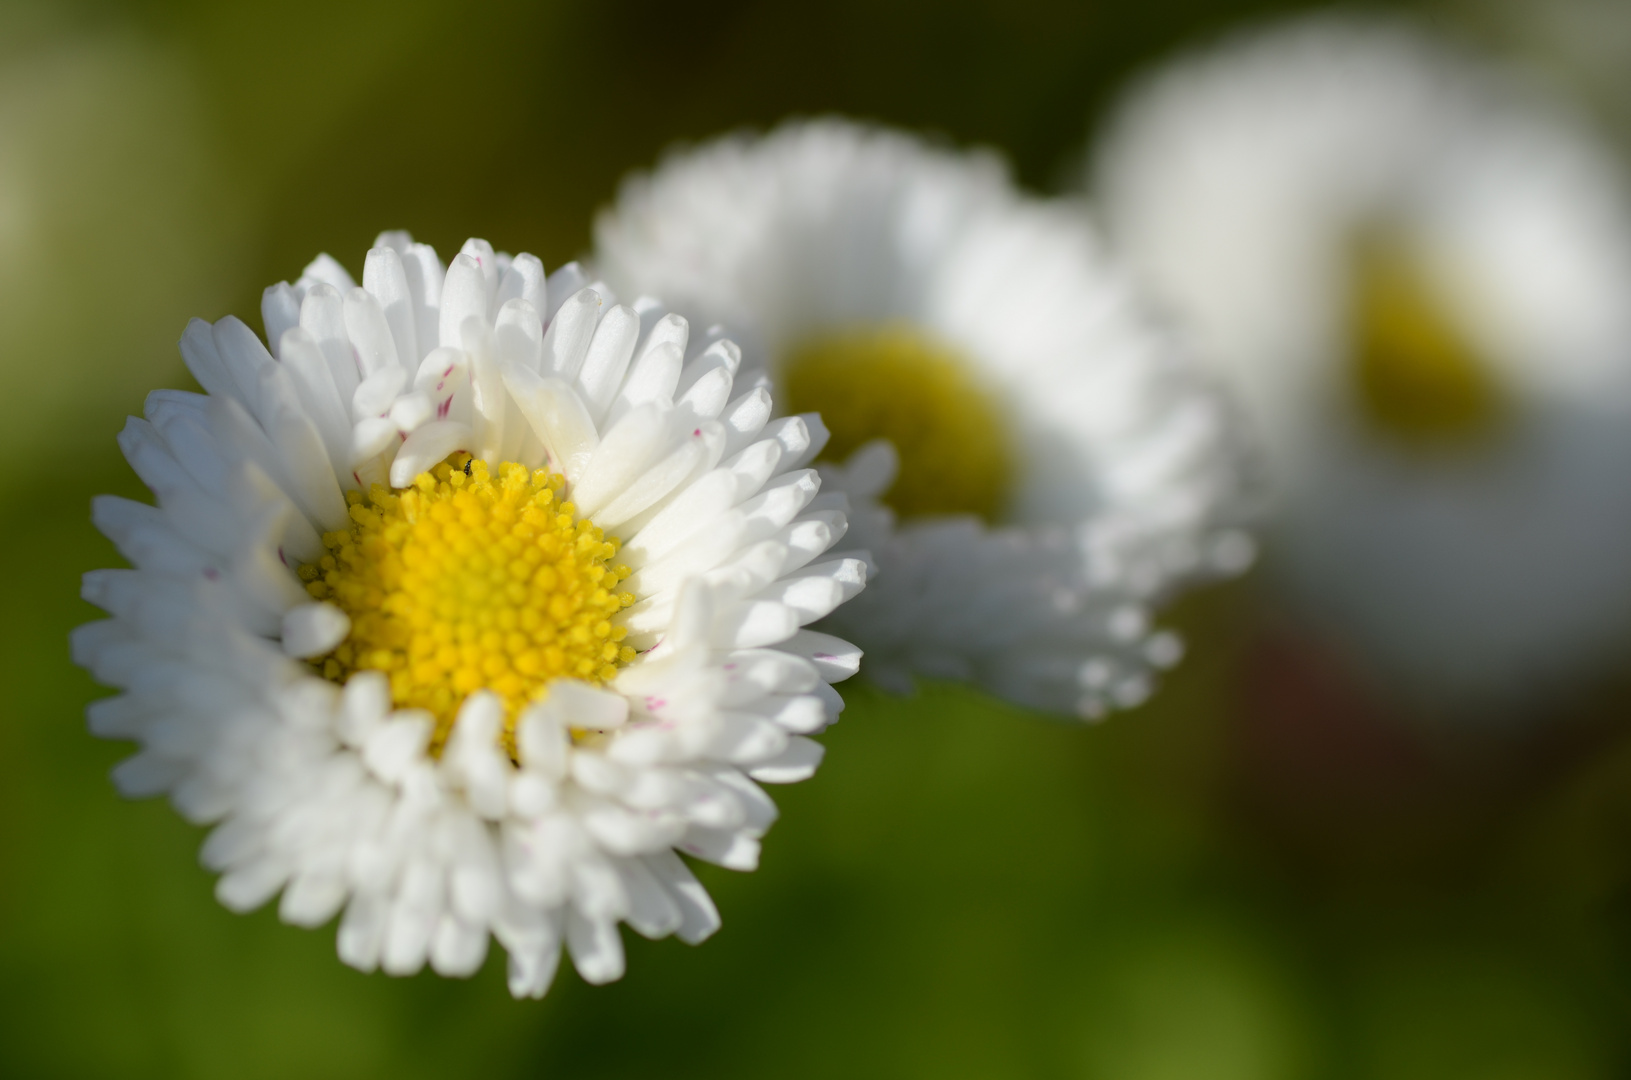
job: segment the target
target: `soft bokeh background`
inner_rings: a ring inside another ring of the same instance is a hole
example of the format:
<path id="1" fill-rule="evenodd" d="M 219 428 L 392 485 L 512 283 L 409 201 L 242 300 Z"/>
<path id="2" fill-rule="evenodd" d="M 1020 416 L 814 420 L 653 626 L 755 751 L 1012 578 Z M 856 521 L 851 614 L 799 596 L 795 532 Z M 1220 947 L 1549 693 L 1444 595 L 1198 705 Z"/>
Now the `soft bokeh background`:
<path id="1" fill-rule="evenodd" d="M 704 948 L 630 938 L 630 975 L 614 987 L 588 988 L 566 969 L 543 1003 L 510 1001 L 498 951 L 470 982 L 360 975 L 338 964 L 332 937 L 226 912 L 195 858 L 202 835 L 158 802 L 123 804 L 105 776 L 126 749 L 89 738 L 81 713 L 98 691 L 67 659 L 66 632 L 93 612 L 75 598 L 80 572 L 116 559 L 86 520 L 92 493 L 139 494 L 112 437 L 150 387 L 187 384 L 174 343 L 189 316 L 255 315 L 261 290 L 327 249 L 355 270 L 376 231 L 403 226 L 448 252 L 471 234 L 558 265 L 587 247 L 591 217 L 622 175 L 673 142 L 794 114 L 837 110 L 1003 147 L 1025 185 L 1047 191 L 1079 152 L 1092 120 L 1126 73 L 1234 22 L 1297 5 L 1169 0 L 1130 4 L 998 0 L 545 4 L 420 1 L 231 5 L 200 1 L 29 4 L 0 3 L 0 370 L 9 404 L 0 431 L 0 596 L 0 1075 L 33 1077 L 878 1076 L 1256 1080 L 1307 1077 L 1571 1080 L 1625 1075 L 1631 1067 L 1631 749 L 1624 678 L 1610 678 L 1524 735 L 1447 741 L 1412 734 L 1354 695 L 1335 657 L 1324 667 L 1247 582 L 1201 596 L 1173 615 L 1192 643 L 1190 659 L 1151 705 L 1095 729 L 1062 725 L 946 687 L 901 703 L 856 686 L 817 779 L 776 793 L 784 812 L 756 875 L 702 869 L 726 925 Z M 1611 124 L 1631 116 L 1622 69 L 1631 41 L 1589 31 L 1615 1 L 1567 0 L 1588 28 L 1544 4 L 1443 4 L 1429 14 L 1547 63 Z"/>

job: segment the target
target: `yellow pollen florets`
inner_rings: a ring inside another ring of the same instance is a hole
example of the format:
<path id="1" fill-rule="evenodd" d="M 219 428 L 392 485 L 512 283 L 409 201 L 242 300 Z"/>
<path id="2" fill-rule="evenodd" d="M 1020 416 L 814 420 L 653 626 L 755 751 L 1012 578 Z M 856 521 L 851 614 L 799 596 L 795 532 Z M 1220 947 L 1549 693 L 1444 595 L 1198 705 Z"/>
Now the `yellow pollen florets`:
<path id="1" fill-rule="evenodd" d="M 1352 369 L 1361 412 L 1374 428 L 1408 446 L 1446 445 L 1476 441 L 1497 433 L 1508 409 L 1491 367 L 1435 292 L 1418 262 L 1400 240 L 1381 232 L 1364 235 L 1355 246 L 1351 288 L 1353 356 Z"/>
<path id="2" fill-rule="evenodd" d="M 782 371 L 790 412 L 819 411 L 831 434 L 824 457 L 841 462 L 867 441 L 884 437 L 893 443 L 900 462 L 896 480 L 882 499 L 904 517 L 971 512 L 992 521 L 1000 518 L 1014 481 L 1015 456 L 1004 412 L 955 349 L 910 324 L 857 325 L 804 341 L 783 356 Z"/>
<path id="3" fill-rule="evenodd" d="M 515 719 L 523 706 L 544 696 L 551 679 L 565 676 L 603 684 L 636 655 L 611 618 L 635 600 L 616 588 L 631 570 L 610 563 L 621 545 L 587 519 L 578 520 L 572 503 L 556 501 L 564 483 L 562 476 L 505 462 L 492 477 L 486 464 L 460 452 L 397 492 L 375 484 L 366 497 L 348 492 L 350 528 L 323 535 L 326 555 L 298 571 L 311 596 L 338 605 L 352 620 L 348 638 L 319 663 L 324 677 L 342 683 L 358 670 L 386 672 L 396 706 L 428 709 L 437 718 L 432 753 L 444 746 L 460 704 L 471 692 L 487 688 L 506 704 L 506 742 L 512 744 Z"/>

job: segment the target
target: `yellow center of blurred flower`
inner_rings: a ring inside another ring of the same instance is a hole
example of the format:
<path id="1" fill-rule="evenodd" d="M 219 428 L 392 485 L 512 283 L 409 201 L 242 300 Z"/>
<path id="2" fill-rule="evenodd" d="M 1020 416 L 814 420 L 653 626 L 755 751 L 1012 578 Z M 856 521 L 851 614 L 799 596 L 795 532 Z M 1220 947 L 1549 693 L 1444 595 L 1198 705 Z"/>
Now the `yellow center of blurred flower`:
<path id="1" fill-rule="evenodd" d="M 1005 420 L 989 395 L 970 377 L 968 365 L 948 346 L 905 324 L 853 328 L 806 340 L 788 354 L 783 367 L 785 389 L 791 412 L 819 411 L 832 435 L 824 456 L 839 462 L 869 440 L 884 438 L 892 441 L 899 455 L 899 475 L 883 499 L 903 517 L 970 512 L 993 521 L 1004 508 L 1014 472 L 1014 457 Z"/>
<path id="2" fill-rule="evenodd" d="M 1352 265 L 1353 373 L 1363 414 L 1377 429 L 1410 444 L 1419 445 L 1472 441 L 1491 434 L 1503 416 L 1504 403 L 1493 373 L 1438 298 L 1417 264 L 1398 242 L 1370 236 L 1357 245 Z"/>
<path id="3" fill-rule="evenodd" d="M 354 671 L 385 671 L 397 706 L 428 709 L 437 718 L 431 749 L 439 753 L 463 699 L 478 688 L 496 692 L 506 704 L 508 739 L 521 707 L 546 695 L 550 679 L 565 676 L 603 684 L 636 655 L 611 617 L 635 601 L 631 593 L 614 591 L 630 569 L 609 564 L 620 544 L 556 497 L 565 482 L 561 476 L 505 462 L 493 478 L 486 464 L 460 452 L 397 492 L 375 485 L 365 500 L 359 493 L 348 493 L 351 527 L 322 536 L 327 555 L 299 570 L 311 596 L 337 604 L 352 620 L 348 638 L 320 663 L 324 676 L 342 684 Z"/>

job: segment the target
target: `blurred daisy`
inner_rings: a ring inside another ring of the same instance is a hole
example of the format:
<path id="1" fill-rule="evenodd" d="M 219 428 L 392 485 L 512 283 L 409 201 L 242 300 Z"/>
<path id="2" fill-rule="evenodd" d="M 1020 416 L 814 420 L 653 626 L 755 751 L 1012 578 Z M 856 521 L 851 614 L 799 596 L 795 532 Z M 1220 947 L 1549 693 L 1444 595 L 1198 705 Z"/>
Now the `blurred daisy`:
<path id="1" fill-rule="evenodd" d="M 1097 174 L 1116 239 L 1179 313 L 1190 320 L 1220 372 L 1234 383 L 1264 431 L 1278 485 L 1277 570 L 1308 610 L 1362 645 L 1380 672 L 1428 699 L 1488 703 L 1551 681 L 1603 654 L 1631 621 L 1631 486 L 1623 480 L 1631 445 L 1631 240 L 1622 176 L 1579 123 L 1510 73 L 1493 70 L 1405 24 L 1325 17 L 1243 37 L 1159 73 L 1129 95 L 1098 150 Z"/>
<path id="2" fill-rule="evenodd" d="M 837 638 L 803 629 L 862 587 L 864 563 L 822 556 L 846 529 L 843 513 L 815 505 L 820 478 L 804 465 L 821 447 L 804 419 L 774 419 L 768 390 L 737 375 L 739 352 L 728 340 L 692 341 L 685 320 L 643 302 L 614 306 L 569 264 L 546 280 L 540 262 L 470 241 L 445 272 L 431 249 L 389 233 L 369 252 L 360 289 L 326 256 L 297 283 L 268 289 L 264 316 L 274 354 L 238 319 L 189 325 L 181 350 L 205 395 L 157 390 L 119 439 L 132 466 L 158 497 L 157 507 L 106 496 L 94 502 L 94 520 L 136 568 L 89 572 L 83 594 L 114 617 L 78 629 L 75 658 L 122 693 L 90 707 L 93 732 L 144 744 L 114 775 L 126 795 L 167 794 L 188 820 L 216 824 L 202 852 L 227 907 L 250 910 L 279 892 L 285 921 L 316 926 L 340 912 L 339 955 L 360 969 L 468 975 L 482 963 L 490 932 L 509 950 L 511 992 L 538 997 L 549 986 L 563 941 L 585 980 L 604 983 L 623 973 L 620 920 L 647 936 L 701 941 L 719 925 L 715 909 L 676 851 L 747 871 L 777 811 L 758 784 L 798 781 L 815 770 L 822 748 L 812 740 L 842 705 L 828 684 L 854 672 L 859 654 Z"/>
<path id="3" fill-rule="evenodd" d="M 1152 672 L 1177 660 L 1178 642 L 1151 625 L 1148 607 L 1193 579 L 1239 570 L 1250 558 L 1250 542 L 1239 529 L 1242 483 L 1226 413 L 1170 338 L 1151 325 L 1076 207 L 1020 196 L 994 155 L 941 150 L 907 135 L 836 120 L 788 123 L 765 137 L 732 136 L 669 157 L 651 174 L 632 177 L 597 226 L 597 267 L 615 286 L 656 294 L 699 319 L 725 323 L 768 368 L 790 410 L 818 410 L 830 428 L 828 483 L 849 494 L 857 530 L 846 544 L 869 551 L 881 570 L 874 585 L 832 623 L 866 649 L 868 675 L 887 686 L 908 687 L 913 673 L 969 679 L 1019 702 L 1093 717 L 1148 696 Z"/>

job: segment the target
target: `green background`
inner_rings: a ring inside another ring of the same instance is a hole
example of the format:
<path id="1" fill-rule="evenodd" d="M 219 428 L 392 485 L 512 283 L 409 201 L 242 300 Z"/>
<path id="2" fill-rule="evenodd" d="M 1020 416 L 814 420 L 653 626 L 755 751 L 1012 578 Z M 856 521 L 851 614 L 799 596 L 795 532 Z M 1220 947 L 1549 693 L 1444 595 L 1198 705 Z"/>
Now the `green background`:
<path id="1" fill-rule="evenodd" d="M 75 598 L 79 573 L 117 558 L 86 520 L 92 493 L 138 494 L 112 437 L 149 387 L 186 384 L 174 343 L 189 316 L 257 315 L 260 290 L 326 249 L 355 270 L 376 231 L 406 226 L 447 253 L 472 234 L 557 265 L 586 249 L 593 210 L 671 141 L 835 110 L 1002 147 L 1028 187 L 1056 187 L 1119 81 L 1140 66 L 1248 16 L 1294 6 L 1161 0 L 1134 6 L 1033 0 L 573 5 L 410 3 L 227 5 L 200 3 L 0 5 L 0 358 L 10 407 L 0 431 L 0 565 L 5 568 L 0 680 L 0 1074 L 25 1077 L 730 1076 L 1232 1078 L 1585 1079 L 1626 1074 L 1631 867 L 1631 747 L 1618 731 L 1628 697 L 1615 679 L 1508 739 L 1420 737 L 1366 706 L 1248 581 L 1202 595 L 1171 616 L 1191 642 L 1190 657 L 1152 704 L 1096 728 L 1070 727 L 943 686 L 902 702 L 856 685 L 815 780 L 775 792 L 784 814 L 752 876 L 701 868 L 726 924 L 703 948 L 631 938 L 628 976 L 594 989 L 565 969 L 544 1002 L 511 1002 L 497 951 L 471 981 L 358 975 L 335 959 L 332 928 L 307 932 L 220 908 L 195 857 L 202 835 L 159 802 L 121 802 L 106 775 L 126 750 L 84 732 L 83 704 L 100 693 L 67 659 L 66 632 L 94 612 Z M 1509 21 L 1466 24 L 1498 41 Z"/>

